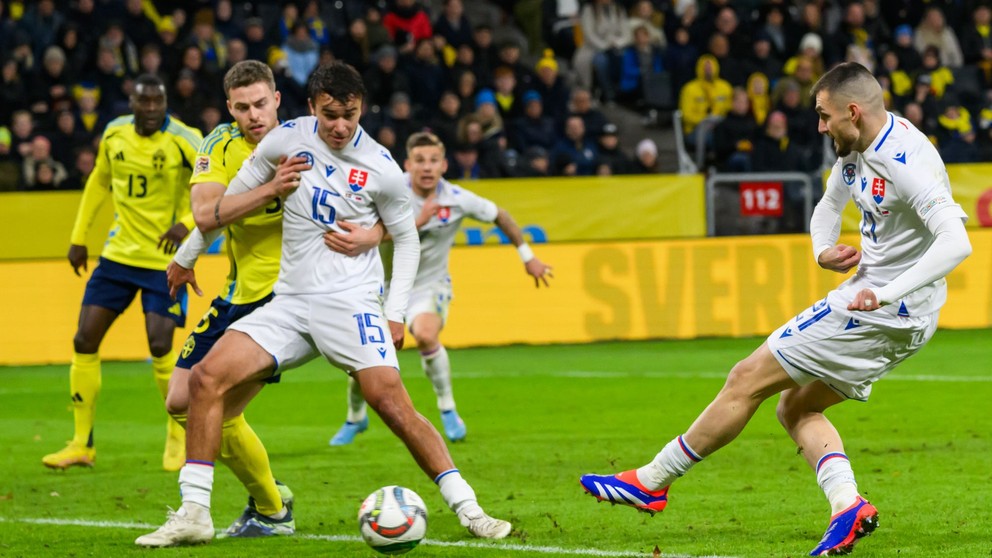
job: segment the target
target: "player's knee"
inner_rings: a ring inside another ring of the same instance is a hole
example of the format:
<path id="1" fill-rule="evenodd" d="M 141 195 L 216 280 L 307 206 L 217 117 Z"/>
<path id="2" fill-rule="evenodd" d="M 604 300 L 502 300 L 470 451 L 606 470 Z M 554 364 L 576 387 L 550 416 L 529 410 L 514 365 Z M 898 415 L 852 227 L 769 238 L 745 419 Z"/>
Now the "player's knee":
<path id="1" fill-rule="evenodd" d="M 178 389 L 175 385 L 170 385 L 170 389 L 166 399 L 166 410 L 170 415 L 183 414 L 187 413 L 189 402 L 189 392 L 188 387 L 184 386 Z"/>
<path id="2" fill-rule="evenodd" d="M 171 339 L 149 339 L 149 349 L 152 356 L 158 358 L 167 355 L 172 349 L 172 344 Z"/>
<path id="3" fill-rule="evenodd" d="M 220 383 L 207 364 L 202 362 L 193 366 L 191 375 L 188 382 L 188 396 L 191 400 L 200 397 L 218 397 L 222 395 L 220 388 Z"/>
<path id="4" fill-rule="evenodd" d="M 747 398 L 755 397 L 758 393 L 759 389 L 758 382 L 759 367 L 749 359 L 745 359 L 735 364 L 729 373 L 725 384 L 723 390 L 740 397 Z"/>
<path id="5" fill-rule="evenodd" d="M 419 351 L 423 353 L 426 352 L 431 352 L 437 349 L 439 344 L 438 337 L 438 331 L 430 332 L 424 335 L 414 335 Z"/>
<path id="6" fill-rule="evenodd" d="M 783 395 L 780 399 L 776 407 L 776 417 L 782 426 L 789 430 L 795 425 L 798 420 L 798 414 L 796 409 L 791 403 L 791 398 Z"/>
<path id="7" fill-rule="evenodd" d="M 91 335 L 87 334 L 83 329 L 78 329 L 73 339 L 74 352 L 81 354 L 93 354 L 99 351 L 100 340 Z"/>

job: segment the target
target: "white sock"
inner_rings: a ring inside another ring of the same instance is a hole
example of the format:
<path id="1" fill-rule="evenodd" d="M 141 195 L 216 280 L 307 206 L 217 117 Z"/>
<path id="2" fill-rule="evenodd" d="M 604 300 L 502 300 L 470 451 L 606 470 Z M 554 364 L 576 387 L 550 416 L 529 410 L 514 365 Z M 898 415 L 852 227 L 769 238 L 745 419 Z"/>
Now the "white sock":
<path id="1" fill-rule="evenodd" d="M 285 518 L 288 512 L 288 508 L 284 505 L 280 511 L 267 517 L 277 520 L 281 520 Z"/>
<path id="2" fill-rule="evenodd" d="M 214 467 L 212 462 L 194 461 L 188 460 L 179 473 L 179 483 L 183 503 L 191 502 L 202 506 L 209 510 L 211 503 L 211 494 L 214 475 Z"/>
<path id="3" fill-rule="evenodd" d="M 818 461 L 816 469 L 817 481 L 830 503 L 833 515 L 845 510 L 856 502 L 858 495 L 857 484 L 848 458 L 844 453 L 835 452 L 826 454 Z"/>
<path id="4" fill-rule="evenodd" d="M 667 444 L 655 457 L 650 463 L 636 470 L 638 481 L 650 491 L 656 491 L 669 485 L 677 479 L 687 473 L 689 469 L 703 459 L 697 453 L 692 450 L 684 440 L 682 436 L 678 436 Z"/>
<path id="5" fill-rule="evenodd" d="M 451 469 L 438 475 L 434 480 L 439 487 L 443 499 L 450 509 L 460 516 L 464 513 L 472 512 L 476 507 L 481 511 L 478 505 L 475 493 L 471 487 L 462 477 L 458 469 Z"/>
<path id="6" fill-rule="evenodd" d="M 438 349 L 430 353 L 421 353 L 421 363 L 424 371 L 432 383 L 437 399 L 437 406 L 441 412 L 454 409 L 455 405 L 452 388 L 450 361 L 444 345 L 439 345 Z"/>
<path id="7" fill-rule="evenodd" d="M 365 419 L 367 415 L 366 403 L 360 387 L 358 383 L 353 377 L 349 377 L 348 382 L 348 411 L 346 421 L 353 423 L 358 423 Z"/>

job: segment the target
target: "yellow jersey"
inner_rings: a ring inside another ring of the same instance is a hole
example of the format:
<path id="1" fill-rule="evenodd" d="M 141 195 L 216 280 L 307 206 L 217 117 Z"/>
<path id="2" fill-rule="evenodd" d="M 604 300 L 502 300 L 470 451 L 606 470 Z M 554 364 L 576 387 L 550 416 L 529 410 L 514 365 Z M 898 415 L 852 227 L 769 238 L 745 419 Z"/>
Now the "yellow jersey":
<path id="1" fill-rule="evenodd" d="M 94 169 L 87 181 L 70 240 L 73 245 L 85 245 L 87 235 L 101 205 L 110 197 L 114 201 L 115 217 L 101 256 L 118 263 L 148 269 L 165 270 L 172 257 L 159 248 L 159 237 L 180 221 L 190 230 L 195 225 L 191 211 L 187 184 L 193 169 L 193 162 L 203 134 L 168 115 L 161 129 L 146 137 L 136 133 L 133 114 L 116 118 L 108 124 L 101 138 Z"/>
<path id="2" fill-rule="evenodd" d="M 228 226 L 226 231 L 228 256 L 230 263 L 230 269 L 225 286 L 220 296 L 231 304 L 246 304 L 258 301 L 271 293 L 279 272 L 281 253 L 282 225 L 282 201 L 278 198 L 266 207 Z M 256 147 L 248 142 L 236 123 L 219 125 L 205 139 L 197 156 L 190 185 L 202 183 L 218 183 L 227 186 Z"/>

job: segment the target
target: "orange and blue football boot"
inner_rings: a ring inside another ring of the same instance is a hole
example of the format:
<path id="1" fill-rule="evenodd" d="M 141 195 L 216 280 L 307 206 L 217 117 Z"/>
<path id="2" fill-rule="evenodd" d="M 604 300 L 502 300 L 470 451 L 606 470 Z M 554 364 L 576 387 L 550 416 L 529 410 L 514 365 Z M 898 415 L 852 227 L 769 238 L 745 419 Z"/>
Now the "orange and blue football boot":
<path id="1" fill-rule="evenodd" d="M 833 516 L 827 529 L 818 546 L 810 552 L 810 556 L 824 556 L 845 555 L 851 552 L 858 539 L 869 535 L 878 527 L 878 510 L 866 500 L 859 496 L 853 505 Z"/>
<path id="2" fill-rule="evenodd" d="M 650 491 L 637 479 L 636 470 L 630 470 L 614 475 L 597 475 L 591 474 L 583 475 L 580 479 L 580 483 L 585 491 L 599 500 L 633 507 L 638 510 L 652 515 L 663 510 L 667 504 L 668 486 L 656 491 Z"/>

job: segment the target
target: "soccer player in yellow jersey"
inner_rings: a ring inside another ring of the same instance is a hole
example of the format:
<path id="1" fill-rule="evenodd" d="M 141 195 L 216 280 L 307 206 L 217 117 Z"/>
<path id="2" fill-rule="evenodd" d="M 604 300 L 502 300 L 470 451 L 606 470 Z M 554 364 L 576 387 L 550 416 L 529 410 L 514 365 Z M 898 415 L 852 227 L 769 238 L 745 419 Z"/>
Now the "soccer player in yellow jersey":
<path id="1" fill-rule="evenodd" d="M 163 82 L 153 75 L 139 76 L 129 103 L 133 113 L 110 121 L 101 138 L 95 169 L 88 179 L 72 232 L 68 259 L 77 275 L 88 267 L 87 234 L 100 207 L 109 197 L 113 199 L 116 217 L 97 266 L 88 281 L 82 303 L 70 371 L 70 390 L 73 403 L 75 432 L 72 440 L 65 449 L 42 457 L 47 467 L 63 469 L 75 465 L 93 466 L 95 456 L 93 432 L 95 402 L 101 387 L 100 344 L 113 321 L 128 307 L 140 289 L 155 380 L 164 398 L 176 358 L 172 349 L 175 326 L 184 326 L 186 306 L 185 289 L 175 301 L 170 295 L 165 271 L 171 257 L 194 224 L 189 207 L 188 182 L 203 135 L 166 114 L 167 98 Z M 185 453 L 184 431 L 170 417 L 164 466 L 181 467 Z"/>
<path id="2" fill-rule="evenodd" d="M 220 214 L 216 211 L 229 183 L 264 136 L 278 125 L 277 110 L 281 101 L 271 69 L 260 61 L 248 60 L 235 65 L 225 74 L 224 83 L 228 109 L 236 123 L 219 125 L 205 138 L 194 164 L 194 172 L 190 181 L 192 206 L 197 228 L 191 236 L 191 241 L 201 241 L 203 233 L 226 227 L 230 270 L 223 290 L 187 339 L 173 373 L 166 404 L 168 412 L 184 426 L 189 402 L 188 382 L 193 366 L 201 361 L 230 324 L 271 300 L 280 265 L 282 230 L 282 201 L 270 192 L 250 198 L 237 211 Z M 240 414 L 223 423 L 220 458 L 244 484 L 250 495 L 245 511 L 223 534 L 232 537 L 250 537 L 291 534 L 296 530 L 291 508 L 293 497 L 288 487 L 274 480 L 266 450 L 255 432 Z M 383 236 L 378 230 L 364 237 L 364 231 L 356 235 L 341 235 L 338 250 L 368 250 Z M 201 295 L 193 270 L 173 261 L 168 268 L 169 285 L 177 288 L 188 283 Z M 287 181 L 308 167 L 304 158 L 286 160 L 273 183 Z M 265 384 L 260 382 L 251 387 L 257 392 Z M 368 245 L 358 245 L 353 242 L 366 238 Z M 267 192 L 267 188 L 258 188 L 257 193 Z"/>

